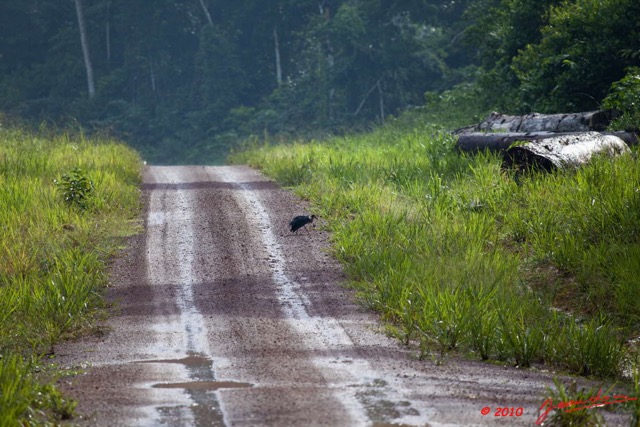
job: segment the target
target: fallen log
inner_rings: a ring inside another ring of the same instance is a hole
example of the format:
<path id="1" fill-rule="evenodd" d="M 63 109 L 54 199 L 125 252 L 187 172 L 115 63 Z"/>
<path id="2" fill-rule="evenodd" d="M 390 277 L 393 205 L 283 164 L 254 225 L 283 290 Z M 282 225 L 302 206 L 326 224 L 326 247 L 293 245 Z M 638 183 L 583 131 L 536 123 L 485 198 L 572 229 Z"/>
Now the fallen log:
<path id="1" fill-rule="evenodd" d="M 533 113 L 522 116 L 507 115 L 494 112 L 483 121 L 477 125 L 459 129 L 453 133 L 458 134 L 472 132 L 497 132 L 510 133 L 519 132 L 523 133 L 538 132 L 555 132 L 559 133 L 570 132 L 599 131 L 604 131 L 614 118 L 620 114 L 614 110 L 599 110 L 595 111 L 561 114 L 545 114 Z"/>
<path id="2" fill-rule="evenodd" d="M 540 132 L 522 133 L 518 132 L 506 133 L 492 133 L 472 132 L 459 134 L 456 143 L 456 148 L 463 152 L 473 153 L 486 150 L 494 152 L 504 152 L 513 144 L 518 141 L 534 141 L 557 136 L 564 136 L 579 135 L 585 133 L 566 132 L 562 133 L 548 132 Z M 629 145 L 638 145 L 638 136 L 632 132 L 602 132 L 601 135 L 612 135 L 619 138 Z"/>
<path id="3" fill-rule="evenodd" d="M 613 135 L 606 135 L 596 132 L 584 132 L 540 138 L 513 145 L 504 152 L 502 167 L 510 169 L 514 168 L 519 171 L 524 171 L 532 169 L 550 171 L 555 169 L 574 168 L 588 163 L 594 155 L 600 155 L 614 156 L 630 152 L 629 148 L 623 140 Z"/>

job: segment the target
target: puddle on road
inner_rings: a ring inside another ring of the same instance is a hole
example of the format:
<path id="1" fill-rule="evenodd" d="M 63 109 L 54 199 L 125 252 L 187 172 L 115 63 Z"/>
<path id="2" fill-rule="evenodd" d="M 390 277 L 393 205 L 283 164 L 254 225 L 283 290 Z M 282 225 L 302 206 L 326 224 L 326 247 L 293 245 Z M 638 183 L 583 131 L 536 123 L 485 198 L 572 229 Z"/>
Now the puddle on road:
<path id="1" fill-rule="evenodd" d="M 195 382 L 169 383 L 161 383 L 155 384 L 151 387 L 158 388 L 182 388 L 186 390 L 192 390 L 190 391 L 201 390 L 210 391 L 222 389 L 241 388 L 248 388 L 253 386 L 252 384 L 239 382 L 227 381 L 197 381 Z"/>
<path id="2" fill-rule="evenodd" d="M 372 427 L 413 427 L 412 425 L 399 423 L 375 423 L 370 426 Z M 426 425 L 422 425 L 422 427 L 430 427 L 430 424 L 424 424 Z"/>
<path id="3" fill-rule="evenodd" d="M 182 359 L 169 359 L 147 360 L 136 362 L 139 363 L 177 364 L 185 365 L 189 371 L 191 378 L 202 378 L 203 374 L 208 377 L 212 376 L 211 373 L 211 367 L 212 361 L 208 358 L 192 354 Z M 248 388 L 254 385 L 250 383 L 231 381 L 216 381 L 210 380 L 208 381 L 193 381 L 173 383 L 158 383 L 151 386 L 154 388 L 182 388 L 186 390 L 205 390 L 209 391 L 222 389 L 239 388 Z"/>
<path id="4" fill-rule="evenodd" d="M 180 359 L 160 359 L 142 360 L 135 363 L 169 363 L 182 364 L 189 368 L 193 368 L 202 367 L 210 368 L 211 364 L 212 363 L 210 359 L 196 354 L 191 354 L 184 358 Z"/>
<path id="5" fill-rule="evenodd" d="M 190 407 L 181 406 L 175 407 L 157 407 L 156 410 L 160 417 L 159 424 L 170 426 L 178 425 L 209 426 L 224 426 L 224 419 L 217 396 L 213 392 L 223 389 L 252 387 L 253 384 L 230 381 L 217 381 L 214 376 L 212 365 L 212 360 L 197 353 L 188 353 L 187 357 L 179 359 L 164 359 L 146 360 L 135 362 L 146 364 L 181 364 L 187 369 L 188 376 L 192 381 L 169 383 L 158 383 L 151 385 L 151 388 L 168 389 L 183 389 L 193 403 Z M 192 421 L 184 424 L 185 411 L 191 415 Z"/>

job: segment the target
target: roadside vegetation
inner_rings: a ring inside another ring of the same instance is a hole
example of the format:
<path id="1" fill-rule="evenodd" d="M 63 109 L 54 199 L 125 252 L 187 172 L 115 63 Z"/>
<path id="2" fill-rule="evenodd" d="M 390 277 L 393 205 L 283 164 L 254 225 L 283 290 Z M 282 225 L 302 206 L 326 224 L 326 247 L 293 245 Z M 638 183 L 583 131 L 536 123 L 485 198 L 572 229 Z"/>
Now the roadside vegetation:
<path id="1" fill-rule="evenodd" d="M 640 334 L 640 222 L 640 169 L 636 152 L 613 160 L 601 158 L 580 169 L 515 177 L 514 172 L 501 170 L 500 157 L 490 154 L 467 156 L 453 151 L 454 139 L 431 122 L 450 116 L 451 101 L 446 100 L 432 104 L 437 115 L 414 112 L 368 134 L 333 138 L 323 141 L 299 141 L 279 144 L 259 143 L 231 157 L 233 162 L 246 162 L 259 168 L 313 203 L 315 213 L 324 219 L 333 236 L 333 253 L 341 260 L 363 303 L 381 313 L 391 332 L 404 342 L 418 344 L 420 357 L 441 358 L 451 351 L 524 367 L 542 364 L 580 375 L 608 379 L 630 376 L 634 357 L 633 339 Z"/>
<path id="2" fill-rule="evenodd" d="M 48 358 L 55 343 L 91 329 L 103 305 L 101 297 L 106 284 L 106 270 L 108 259 L 124 242 L 123 238 L 136 230 L 134 219 L 139 210 L 140 159 L 134 151 L 115 141 L 42 131 L 37 134 L 0 124 L 0 425 L 28 425 L 59 421 L 72 416 L 75 403 L 63 397 L 55 387 L 55 382 L 63 373 L 50 364 Z"/>

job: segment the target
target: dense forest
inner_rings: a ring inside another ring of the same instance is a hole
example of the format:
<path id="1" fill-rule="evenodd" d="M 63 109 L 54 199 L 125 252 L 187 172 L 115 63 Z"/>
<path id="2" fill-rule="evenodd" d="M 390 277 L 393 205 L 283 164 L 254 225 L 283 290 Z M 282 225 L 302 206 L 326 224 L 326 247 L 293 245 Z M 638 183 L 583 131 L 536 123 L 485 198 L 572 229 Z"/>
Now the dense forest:
<path id="1" fill-rule="evenodd" d="M 421 107 L 446 93 L 453 104 L 473 98 L 480 109 L 516 113 L 574 111 L 614 107 L 637 116 L 640 100 L 640 2 L 634 0 L 208 0 L 3 0 L 0 4 L 0 111 L 5 120 L 15 119 L 35 125 L 74 126 L 89 132 L 109 132 L 136 147 L 153 163 L 196 163 L 221 161 L 230 147 L 249 135 L 318 135 L 358 131 L 410 108 Z"/>

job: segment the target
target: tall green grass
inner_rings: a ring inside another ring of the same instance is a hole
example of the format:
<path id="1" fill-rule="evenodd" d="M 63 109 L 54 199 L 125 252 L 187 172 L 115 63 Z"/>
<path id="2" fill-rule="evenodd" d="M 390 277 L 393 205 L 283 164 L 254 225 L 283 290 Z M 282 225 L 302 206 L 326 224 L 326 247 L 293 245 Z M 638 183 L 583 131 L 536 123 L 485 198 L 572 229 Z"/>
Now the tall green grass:
<path id="1" fill-rule="evenodd" d="M 35 358 L 24 359 L 21 355 L 13 354 L 9 355 L 5 354 L 0 361 L 0 384 L 1 388 L 0 399 L 0 425 L 6 426 L 27 425 L 54 425 L 61 421 L 69 419 L 73 417 L 76 402 L 66 398 L 54 387 L 54 380 L 61 375 L 52 367 L 41 366 L 40 361 Z"/>
<path id="2" fill-rule="evenodd" d="M 137 154 L 122 144 L 113 141 L 96 139 L 88 140 L 82 136 L 36 134 L 0 125 L 0 402 L 0 425 L 17 425 L 69 416 L 73 405 L 64 401 L 57 391 L 39 375 L 42 356 L 50 353 L 54 343 L 90 327 L 102 304 L 101 295 L 106 283 L 106 263 L 109 256 L 123 243 L 121 238 L 135 231 L 134 219 L 139 211 L 140 160 Z M 81 171 L 93 186 L 93 191 L 82 200 L 82 208 L 66 202 L 57 182 L 74 170 Z"/>
<path id="3" fill-rule="evenodd" d="M 418 342 L 421 357 L 442 356 L 453 350 L 524 366 L 546 363 L 578 374 L 609 378 L 621 375 L 628 352 L 627 339 L 640 333 L 640 220 L 640 166 L 635 156 L 624 156 L 614 160 L 602 158 L 581 169 L 516 178 L 512 172 L 500 170 L 501 159 L 491 154 L 467 156 L 454 152 L 452 137 L 426 124 L 413 122 L 411 129 L 391 125 L 368 134 L 278 145 L 256 145 L 231 157 L 232 162 L 253 164 L 311 201 L 332 232 L 334 253 L 342 262 L 363 302 L 384 315 L 391 331 L 405 342 Z"/>

